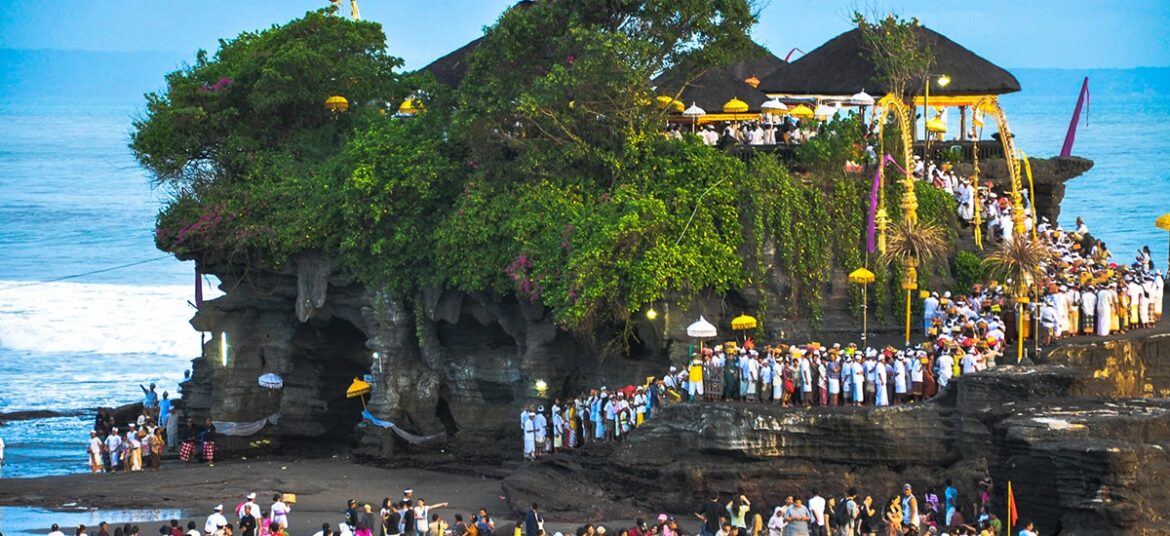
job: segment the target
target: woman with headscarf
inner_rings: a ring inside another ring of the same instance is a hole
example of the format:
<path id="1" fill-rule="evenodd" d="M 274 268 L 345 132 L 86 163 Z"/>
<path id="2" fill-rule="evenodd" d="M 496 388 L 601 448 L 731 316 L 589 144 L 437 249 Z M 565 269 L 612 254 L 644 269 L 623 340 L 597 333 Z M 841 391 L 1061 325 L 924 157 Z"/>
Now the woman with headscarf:
<path id="1" fill-rule="evenodd" d="M 778 506 L 774 508 L 773 516 L 768 521 L 769 536 L 785 536 L 785 528 L 787 524 L 784 515 L 784 507 Z"/>

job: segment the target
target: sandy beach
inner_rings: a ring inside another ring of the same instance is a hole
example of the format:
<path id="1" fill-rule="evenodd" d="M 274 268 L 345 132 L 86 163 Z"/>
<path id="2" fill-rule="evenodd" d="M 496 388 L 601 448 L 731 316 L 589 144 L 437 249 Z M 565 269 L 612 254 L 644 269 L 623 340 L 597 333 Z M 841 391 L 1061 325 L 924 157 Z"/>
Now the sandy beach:
<path id="1" fill-rule="evenodd" d="M 229 522 L 238 522 L 231 511 L 248 492 L 257 492 L 259 504 L 266 510 L 277 491 L 297 494 L 297 501 L 290 516 L 290 535 L 314 534 L 325 521 L 334 527 L 343 519 L 346 501 L 352 498 L 378 509 L 383 498 L 401 499 L 403 488 L 413 488 L 415 497 L 425 499 L 428 503 L 449 502 L 450 506 L 436 511 L 450 524 L 457 512 L 466 518 L 482 507 L 488 509 L 502 534 L 509 535 L 520 514 L 512 512 L 496 478 L 409 469 L 388 469 L 359 464 L 346 455 L 325 459 L 236 459 L 209 465 L 184 465 L 168 460 L 158 473 L 81 474 L 40 478 L 0 480 L 0 511 L 20 507 L 76 512 L 78 508 L 96 509 L 99 515 L 90 515 L 89 519 L 105 519 L 100 512 L 140 512 L 131 516 L 146 535 L 156 534 L 158 527 L 171 519 L 165 515 L 157 518 L 150 511 L 183 511 L 182 526 L 193 519 L 200 529 L 215 505 L 223 503 Z M 67 515 L 35 514 L 7 520 L 0 514 L 0 531 L 6 534 L 47 534 L 51 523 L 58 522 L 68 534 Z M 570 532 L 584 522 L 576 519 L 561 519 L 555 514 L 546 514 L 546 530 Z M 612 527 L 632 525 L 632 520 L 616 520 L 602 523 Z"/>
<path id="2" fill-rule="evenodd" d="M 408 469 L 385 469 L 357 464 L 347 456 L 330 459 L 295 460 L 289 459 L 240 459 L 208 465 L 181 465 L 176 462 L 168 463 L 157 473 L 75 475 L 26 479 L 7 479 L 0 481 L 0 506 L 21 506 L 54 509 L 71 503 L 100 510 L 153 509 L 177 509 L 193 513 L 180 521 L 195 520 L 200 528 L 214 506 L 223 503 L 230 521 L 237 521 L 230 513 L 248 491 L 257 492 L 261 506 L 266 509 L 274 492 L 296 493 L 297 502 L 290 517 L 290 534 L 312 534 L 326 521 L 335 526 L 342 520 L 346 501 L 351 498 L 370 503 L 377 509 L 384 497 L 400 499 L 403 488 L 412 487 L 416 496 L 431 502 L 450 502 L 450 508 L 437 511 L 447 519 L 485 507 L 502 522 L 511 520 L 497 480 Z M 48 527 L 5 526 L 0 529 L 6 532 L 48 532 Z M 142 534 L 155 534 L 159 523 L 142 523 Z"/>

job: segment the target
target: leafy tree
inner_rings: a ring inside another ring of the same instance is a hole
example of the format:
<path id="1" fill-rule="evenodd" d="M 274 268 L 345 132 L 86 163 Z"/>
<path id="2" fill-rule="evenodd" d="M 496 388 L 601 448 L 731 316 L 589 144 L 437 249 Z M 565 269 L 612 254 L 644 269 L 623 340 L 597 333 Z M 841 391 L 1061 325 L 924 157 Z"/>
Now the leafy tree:
<path id="1" fill-rule="evenodd" d="M 869 20 L 861 12 L 854 12 L 853 21 L 860 30 L 864 48 L 868 53 L 869 60 L 873 63 L 877 80 L 885 84 L 888 92 L 906 99 L 912 98 L 920 84 L 925 79 L 934 63 L 935 58 L 932 49 L 920 39 L 921 26 L 917 18 L 904 19 L 897 15 L 891 14 Z"/>
<path id="2" fill-rule="evenodd" d="M 461 89 L 460 131 L 475 140 L 476 160 L 486 166 L 515 157 L 516 165 L 537 177 L 564 173 L 609 186 L 623 171 L 622 154 L 628 142 L 656 135 L 664 113 L 653 105 L 652 78 L 668 66 L 685 73 L 723 62 L 749 46 L 748 32 L 756 17 L 751 0 L 582 0 L 571 2 L 530 2 L 508 11 L 487 32 L 485 40 L 469 59 L 469 72 Z"/>
<path id="3" fill-rule="evenodd" d="M 402 61 L 385 53 L 385 37 L 379 24 L 330 16 L 319 10 L 287 24 L 256 32 L 246 32 L 233 39 L 220 41 L 219 50 L 212 59 L 202 50 L 197 53 L 195 63 L 167 75 L 165 92 L 148 94 L 145 115 L 135 121 L 130 146 L 139 162 L 152 173 L 158 183 L 179 188 L 196 188 L 213 181 L 235 182 L 247 179 L 263 166 L 280 173 L 299 171 L 334 155 L 341 142 L 341 135 L 354 125 L 361 110 L 399 98 L 398 77 L 394 72 Z M 322 105 L 331 94 L 346 96 L 351 106 L 349 114 L 333 114 Z"/>

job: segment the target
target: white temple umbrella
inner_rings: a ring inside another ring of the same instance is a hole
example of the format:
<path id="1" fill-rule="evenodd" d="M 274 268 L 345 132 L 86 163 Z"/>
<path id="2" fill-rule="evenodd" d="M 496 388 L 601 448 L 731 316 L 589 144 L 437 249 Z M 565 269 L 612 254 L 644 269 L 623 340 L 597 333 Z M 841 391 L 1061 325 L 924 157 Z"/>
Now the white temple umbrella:
<path id="1" fill-rule="evenodd" d="M 257 378 L 256 382 L 266 389 L 274 392 L 284 386 L 284 380 L 279 376 L 272 372 L 265 374 L 261 374 L 260 378 Z"/>
<path id="2" fill-rule="evenodd" d="M 258 379 L 258 383 L 261 387 L 274 390 L 281 389 L 283 386 L 283 381 L 281 377 L 274 373 L 268 373 L 261 375 Z"/>
<path id="3" fill-rule="evenodd" d="M 818 104 L 815 109 L 814 116 L 819 120 L 828 120 L 828 118 L 834 115 L 835 111 L 833 108 L 824 104 Z"/>
<path id="4" fill-rule="evenodd" d="M 700 351 L 702 351 L 704 339 L 713 338 L 717 336 L 717 331 L 714 325 L 705 320 L 705 318 L 701 315 L 699 320 L 688 326 L 687 331 L 688 336 L 700 339 Z"/>
<path id="5" fill-rule="evenodd" d="M 697 125 L 697 119 L 701 116 L 705 115 L 706 111 L 692 102 L 692 106 L 687 108 L 682 113 L 683 116 L 692 118 L 692 132 L 696 131 L 695 130 L 695 125 Z"/>
<path id="6" fill-rule="evenodd" d="M 777 98 L 772 98 L 761 105 L 760 109 L 763 111 L 772 113 L 785 111 L 789 109 L 787 106 Z"/>
<path id="7" fill-rule="evenodd" d="M 851 96 L 848 100 L 848 104 L 860 107 L 860 115 L 863 125 L 864 123 L 865 108 L 874 106 L 877 100 L 863 90 L 862 91 Z"/>
<path id="8" fill-rule="evenodd" d="M 877 101 L 863 90 L 862 91 L 853 95 L 848 99 L 848 103 L 855 106 L 873 106 Z"/>
<path id="9" fill-rule="evenodd" d="M 764 114 L 773 115 L 778 115 L 788 110 L 787 106 L 777 98 L 772 98 L 761 105 L 760 109 Z"/>

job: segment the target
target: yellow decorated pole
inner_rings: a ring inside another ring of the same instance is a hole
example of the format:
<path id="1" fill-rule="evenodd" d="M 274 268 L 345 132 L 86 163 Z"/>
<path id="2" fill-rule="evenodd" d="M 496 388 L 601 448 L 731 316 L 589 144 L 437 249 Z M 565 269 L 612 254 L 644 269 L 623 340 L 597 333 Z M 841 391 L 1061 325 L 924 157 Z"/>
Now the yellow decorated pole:
<path id="1" fill-rule="evenodd" d="M 861 338 L 863 348 L 866 347 L 868 330 L 867 323 L 868 310 L 867 297 L 867 287 L 876 280 L 876 275 L 864 267 L 861 267 L 849 274 L 848 279 L 850 283 L 858 284 L 862 287 L 863 307 L 863 328 Z"/>
<path id="2" fill-rule="evenodd" d="M 982 221 L 981 209 L 982 207 L 979 195 L 979 155 L 978 138 L 973 145 L 973 174 L 972 179 L 973 185 L 973 212 L 974 234 L 975 243 L 980 250 L 984 249 L 982 241 L 982 233 L 981 229 Z"/>
<path id="3" fill-rule="evenodd" d="M 1031 303 L 1027 295 L 1027 290 L 1024 282 L 1019 282 L 1017 302 L 1017 364 L 1022 362 L 1024 347 L 1024 309 L 1026 304 Z"/>
<path id="4" fill-rule="evenodd" d="M 1036 202 L 1032 170 L 1028 156 L 1022 150 L 1016 150 L 1023 165 L 1028 182 L 1030 206 L 1032 221 L 1032 234 L 1033 240 L 1038 240 L 1038 222 L 1036 210 Z"/>

